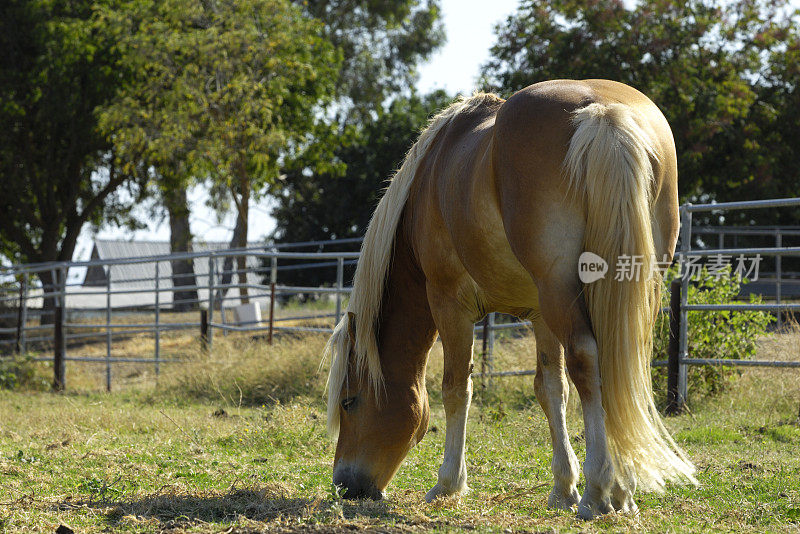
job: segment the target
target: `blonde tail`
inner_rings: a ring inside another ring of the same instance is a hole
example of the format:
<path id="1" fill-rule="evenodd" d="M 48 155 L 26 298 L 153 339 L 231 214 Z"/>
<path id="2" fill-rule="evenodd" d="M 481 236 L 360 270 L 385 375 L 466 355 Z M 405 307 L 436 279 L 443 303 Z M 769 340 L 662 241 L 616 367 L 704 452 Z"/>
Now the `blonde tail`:
<path id="1" fill-rule="evenodd" d="M 619 482 L 634 488 L 637 481 L 644 490 L 662 490 L 667 481 L 695 482 L 693 466 L 668 434 L 654 405 L 650 369 L 653 321 L 660 304 L 660 276 L 649 277 L 655 253 L 651 224 L 653 173 L 651 159 L 657 159 L 657 153 L 650 136 L 638 123 L 632 109 L 626 105 L 593 103 L 574 112 L 573 120 L 576 130 L 571 140 L 565 163 L 572 190 L 583 200 L 586 216 L 584 250 L 597 254 L 609 263 L 608 277 L 585 286 L 588 307 L 599 351 L 602 397 L 609 448 Z M 615 280 L 614 274 L 619 261 L 631 266 L 631 279 Z"/>

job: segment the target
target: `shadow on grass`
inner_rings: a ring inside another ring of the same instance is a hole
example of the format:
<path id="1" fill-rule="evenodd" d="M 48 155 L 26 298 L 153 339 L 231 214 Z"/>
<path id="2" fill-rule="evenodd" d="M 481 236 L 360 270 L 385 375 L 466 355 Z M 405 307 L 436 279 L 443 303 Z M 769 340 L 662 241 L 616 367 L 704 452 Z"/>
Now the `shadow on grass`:
<path id="1" fill-rule="evenodd" d="M 331 499 L 294 497 L 277 488 L 266 486 L 220 492 L 189 493 L 163 491 L 159 493 L 127 499 L 117 499 L 113 502 L 89 503 L 89 508 L 102 509 L 109 527 L 121 526 L 123 520 L 146 521 L 156 521 L 163 530 L 200 523 L 227 523 L 243 518 L 251 521 L 267 523 L 278 520 L 283 524 L 316 525 L 316 530 L 335 532 L 353 530 L 348 520 L 364 520 L 377 519 L 382 523 L 405 523 L 409 519 L 390 511 L 387 502 L 359 501 L 335 501 Z"/>

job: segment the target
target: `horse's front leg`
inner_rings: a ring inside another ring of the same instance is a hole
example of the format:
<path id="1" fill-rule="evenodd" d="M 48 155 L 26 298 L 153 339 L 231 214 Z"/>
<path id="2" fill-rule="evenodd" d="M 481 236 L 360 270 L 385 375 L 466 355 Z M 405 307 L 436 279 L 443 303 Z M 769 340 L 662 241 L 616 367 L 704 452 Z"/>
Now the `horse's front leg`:
<path id="1" fill-rule="evenodd" d="M 437 497 L 468 492 L 466 466 L 464 456 L 467 418 L 472 394 L 472 381 L 470 377 L 472 369 L 473 321 L 468 311 L 451 297 L 445 297 L 443 292 L 434 291 L 429 287 L 428 292 L 432 313 L 442 341 L 444 356 L 444 370 L 442 384 L 442 395 L 446 418 L 446 430 L 444 460 L 438 472 L 438 482 L 424 497 L 429 502 Z"/>

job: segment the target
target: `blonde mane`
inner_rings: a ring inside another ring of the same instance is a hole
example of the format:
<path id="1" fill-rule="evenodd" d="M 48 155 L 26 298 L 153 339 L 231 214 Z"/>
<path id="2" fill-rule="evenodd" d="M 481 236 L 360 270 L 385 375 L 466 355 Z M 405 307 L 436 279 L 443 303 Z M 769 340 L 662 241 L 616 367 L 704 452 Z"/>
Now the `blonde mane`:
<path id="1" fill-rule="evenodd" d="M 463 97 L 433 117 L 426 128 L 407 154 L 400 168 L 395 174 L 378 205 L 367 228 L 354 278 L 353 289 L 347 310 L 337 325 L 324 350 L 323 362 L 330 356 L 332 362 L 328 378 L 327 424 L 329 433 L 333 436 L 338 435 L 340 397 L 347 375 L 348 356 L 352 349 L 357 373 L 366 372 L 370 385 L 377 398 L 384 381 L 378 350 L 377 337 L 377 325 L 397 227 L 409 195 L 409 191 L 421 161 L 428 152 L 437 135 L 454 116 L 485 104 L 501 101 L 496 95 L 485 93 L 477 93 L 471 97 Z M 355 346 L 352 347 L 348 313 L 355 315 Z"/>

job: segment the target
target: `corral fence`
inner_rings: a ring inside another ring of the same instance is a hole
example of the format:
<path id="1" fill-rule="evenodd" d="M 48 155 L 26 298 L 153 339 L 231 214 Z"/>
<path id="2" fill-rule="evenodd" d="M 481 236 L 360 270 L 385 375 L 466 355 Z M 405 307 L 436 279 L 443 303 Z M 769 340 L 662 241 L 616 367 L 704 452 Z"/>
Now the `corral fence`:
<path id="1" fill-rule="evenodd" d="M 0 268 L 0 357 L 14 352 L 38 354 L 34 359 L 54 362 L 54 387 L 65 388 L 66 361 L 105 364 L 106 389 L 111 389 L 114 365 L 126 363 L 152 364 L 157 375 L 162 364 L 183 361 L 180 357 L 162 357 L 163 339 L 188 330 L 210 349 L 216 336 L 239 331 L 271 341 L 275 332 L 330 332 L 343 313 L 344 302 L 352 289 L 346 283 L 359 256 L 356 250 L 325 252 L 325 247 L 359 247 L 360 238 L 275 245 L 267 248 L 235 249 L 145 257 L 105 259 Z M 668 411 L 680 411 L 687 399 L 687 370 L 689 365 L 800 367 L 800 362 L 690 358 L 687 315 L 691 311 L 763 311 L 776 314 L 780 322 L 786 313 L 800 312 L 800 305 L 790 301 L 800 298 L 800 273 L 784 270 L 782 258 L 800 256 L 800 246 L 784 246 L 792 237 L 800 242 L 800 227 L 692 227 L 692 214 L 702 212 L 717 214 L 728 210 L 800 207 L 800 199 L 784 199 L 680 206 L 681 240 L 676 258 L 682 265 L 689 256 L 706 258 L 762 255 L 773 259 L 770 271 L 761 271 L 758 292 L 774 303 L 702 305 L 688 303 L 689 275 L 678 278 L 671 284 L 670 307 L 661 310 L 671 315 L 668 359 L 653 362 L 654 366 L 668 366 Z M 530 327 L 530 323 L 492 312 L 475 326 L 480 367 L 474 375 L 490 386 L 494 378 L 535 374 L 535 369 L 496 370 L 493 354 L 496 337 L 504 332 L 513 336 Z M 289 273 L 313 269 L 333 274 L 331 281 L 318 287 L 285 284 Z M 134 354 L 123 353 L 123 340 L 138 335 L 151 336 L 152 354 L 143 354 L 139 343 Z M 318 312 L 292 308 L 290 297 L 315 296 Z M 751 243 L 755 235 L 775 241 L 767 247 L 736 247 L 738 239 Z M 193 274 L 187 277 L 178 266 L 191 262 Z M 312 252 L 297 251 L 302 248 L 313 248 Z M 708 248 L 713 240 L 718 248 Z"/>
<path id="2" fill-rule="evenodd" d="M 720 247 L 716 249 L 698 249 L 693 246 L 693 234 L 692 221 L 694 213 L 718 213 L 742 210 L 796 207 L 800 206 L 800 198 L 762 200 L 704 204 L 685 204 L 680 207 L 681 232 L 678 259 L 683 268 L 682 276 L 671 283 L 670 308 L 670 341 L 668 351 L 668 362 L 667 411 L 673 413 L 682 411 L 688 397 L 688 365 L 752 366 L 765 367 L 800 367 L 800 361 L 745 360 L 720 358 L 691 358 L 689 351 L 688 326 L 688 312 L 693 311 L 709 312 L 718 311 L 758 311 L 775 313 L 780 326 L 784 312 L 800 312 L 800 304 L 782 301 L 783 274 L 782 258 L 800 256 L 800 246 L 789 247 L 783 246 L 784 235 L 796 236 L 796 229 L 784 234 L 776 231 L 774 247 L 724 248 L 724 234 L 720 234 Z M 749 303 L 719 304 L 692 304 L 688 302 L 690 278 L 685 268 L 691 256 L 703 258 L 773 257 L 776 265 L 774 303 L 753 304 Z"/>
<path id="3" fill-rule="evenodd" d="M 180 362 L 181 358 L 163 357 L 164 338 L 189 331 L 198 336 L 207 348 L 211 347 L 215 334 L 227 335 L 231 332 L 242 332 L 265 337 L 271 342 L 274 331 L 297 332 L 330 332 L 342 313 L 343 302 L 352 289 L 344 284 L 345 272 L 356 264 L 359 253 L 355 251 L 324 252 L 318 250 L 330 245 L 359 247 L 359 238 L 284 244 L 268 248 L 234 249 L 144 257 L 107 259 L 0 267 L 0 357 L 14 353 L 33 354 L 32 360 L 54 362 L 54 388 L 63 389 L 66 384 L 66 361 L 105 364 L 107 389 L 111 390 L 114 365 L 120 364 L 152 364 L 157 376 L 162 364 Z M 335 279 L 327 285 L 316 287 L 280 284 L 281 274 L 311 269 L 335 271 Z M 133 353 L 124 353 L 126 339 L 145 335 L 152 343 L 152 351 L 140 342 Z M 303 313 L 303 306 L 291 306 L 291 296 L 304 300 L 313 295 L 323 306 L 310 306 L 312 313 Z M 193 267 L 190 275 L 178 267 L 188 263 Z M 315 248 L 314 253 L 292 250 L 297 248 Z M 284 310 L 276 314 L 276 304 Z"/>

